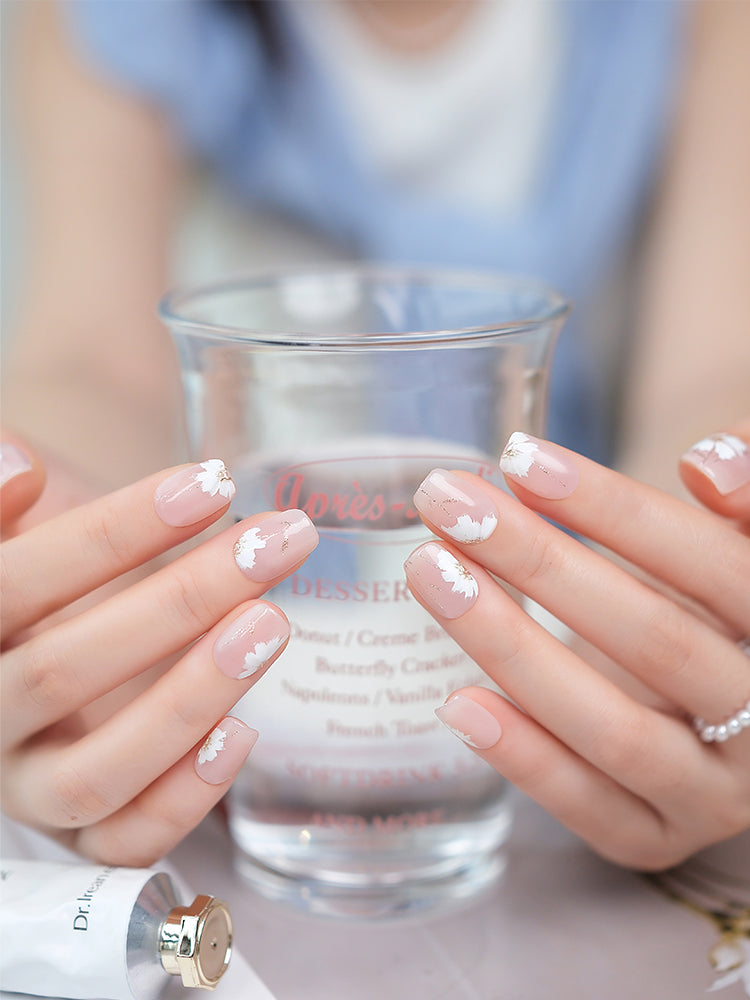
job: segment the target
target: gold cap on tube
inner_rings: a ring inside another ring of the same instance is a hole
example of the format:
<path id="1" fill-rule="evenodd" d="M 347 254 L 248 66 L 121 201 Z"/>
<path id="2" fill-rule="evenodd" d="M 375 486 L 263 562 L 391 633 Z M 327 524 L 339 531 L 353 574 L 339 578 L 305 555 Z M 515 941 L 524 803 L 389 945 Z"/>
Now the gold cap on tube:
<path id="1" fill-rule="evenodd" d="M 181 975 L 183 986 L 195 988 L 214 989 L 227 968 L 230 960 L 232 941 L 232 925 L 229 911 L 225 903 L 208 895 L 198 895 L 190 906 L 173 908 L 161 927 L 159 948 L 161 961 L 165 970 L 172 975 Z"/>

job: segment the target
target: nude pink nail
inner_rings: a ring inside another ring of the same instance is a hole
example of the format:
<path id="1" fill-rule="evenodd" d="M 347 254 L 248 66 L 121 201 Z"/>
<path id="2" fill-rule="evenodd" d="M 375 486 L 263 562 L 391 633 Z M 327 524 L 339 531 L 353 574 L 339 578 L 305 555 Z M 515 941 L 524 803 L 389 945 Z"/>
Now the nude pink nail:
<path id="1" fill-rule="evenodd" d="M 431 610 L 448 619 L 456 619 L 471 608 L 478 596 L 478 585 L 476 580 L 455 557 L 452 553 L 437 543 L 427 542 L 414 551 L 405 562 L 405 570 L 409 585 Z"/>
<path id="2" fill-rule="evenodd" d="M 217 459 L 212 459 L 174 473 L 158 486 L 154 495 L 154 504 L 157 515 L 168 525 L 178 527 L 193 524 L 215 513 L 227 505 L 236 493 L 235 485 L 224 463 Z"/>
<path id="3" fill-rule="evenodd" d="M 244 532 L 235 543 L 234 554 L 238 566 L 247 577 L 258 582 L 266 582 L 279 576 L 305 558 L 318 545 L 318 533 L 308 516 L 300 510 L 291 509 L 276 513 Z"/>
<path id="4" fill-rule="evenodd" d="M 484 707 L 466 696 L 458 694 L 448 699 L 446 703 L 435 710 L 436 716 L 450 731 L 468 745 L 477 749 L 487 749 L 495 745 L 502 735 L 502 729 L 497 719 Z"/>
<path id="5" fill-rule="evenodd" d="M 258 732 L 232 716 L 226 716 L 210 733 L 198 751 L 195 762 L 195 770 L 200 778 L 210 784 L 220 784 L 232 778 L 239 770 L 258 738 Z"/>
<path id="6" fill-rule="evenodd" d="M 223 631 L 213 646 L 213 658 L 219 670 L 228 677 L 244 679 L 260 672 L 289 638 L 289 626 L 284 616 L 271 605 L 260 603 L 237 617 L 228 628 Z"/>
<path id="7" fill-rule="evenodd" d="M 709 479 L 720 494 L 726 495 L 750 482 L 750 450 L 745 442 L 736 436 L 722 433 L 713 435 L 698 442 L 684 453 L 681 460 L 697 469 Z"/>
<path id="8" fill-rule="evenodd" d="M 30 461 L 23 451 L 13 444 L 7 442 L 0 445 L 0 486 L 4 485 L 8 481 L 16 476 L 29 471 L 33 468 Z"/>
<path id="9" fill-rule="evenodd" d="M 498 521 L 496 509 L 484 492 L 473 483 L 443 469 L 435 469 L 424 480 L 414 495 L 414 502 L 417 509 L 429 522 L 460 543 L 469 544 L 485 541 L 496 528 Z"/>
<path id="10" fill-rule="evenodd" d="M 572 494 L 579 481 L 578 469 L 565 451 L 553 444 L 530 436 L 522 432 L 513 432 L 500 458 L 500 468 L 505 476 L 540 497 L 552 500 L 564 499 Z"/>

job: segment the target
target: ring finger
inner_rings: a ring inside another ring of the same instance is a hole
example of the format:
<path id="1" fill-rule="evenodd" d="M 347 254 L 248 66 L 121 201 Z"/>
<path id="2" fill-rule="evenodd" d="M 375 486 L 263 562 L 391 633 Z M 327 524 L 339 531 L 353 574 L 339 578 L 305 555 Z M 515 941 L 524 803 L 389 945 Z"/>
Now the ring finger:
<path id="1" fill-rule="evenodd" d="M 20 809 L 54 827 L 78 827 L 95 823 L 121 808 L 176 763 L 213 727 L 215 723 L 243 696 L 284 649 L 290 633 L 286 617 L 271 604 L 250 601 L 226 617 L 197 642 L 182 659 L 146 691 L 97 728 L 61 751 L 57 741 L 44 737 L 18 748 L 16 766 L 8 769 L 7 799 L 14 811 Z M 212 760 L 217 757 L 216 745 L 207 748 Z"/>
<path id="2" fill-rule="evenodd" d="M 428 542 L 407 559 L 406 570 L 411 589 L 485 672 L 529 715 L 575 753 L 631 792 L 647 801 L 677 808 L 685 801 L 685 780 L 693 781 L 697 792 L 704 787 L 716 787 L 714 760 L 684 723 L 655 711 L 631 699 L 619 687 L 597 672 L 528 616 L 485 571 L 464 559 L 460 563 L 452 552 L 437 543 Z"/>

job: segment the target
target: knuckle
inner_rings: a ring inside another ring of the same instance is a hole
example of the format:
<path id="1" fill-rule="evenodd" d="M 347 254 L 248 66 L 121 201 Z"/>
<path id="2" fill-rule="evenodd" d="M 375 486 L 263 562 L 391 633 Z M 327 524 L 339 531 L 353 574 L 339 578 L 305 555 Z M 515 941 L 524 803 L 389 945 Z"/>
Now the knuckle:
<path id="1" fill-rule="evenodd" d="M 128 532 L 123 527 L 113 505 L 99 503 L 83 510 L 82 530 L 87 550 L 94 551 L 107 566 L 128 567 L 132 560 L 132 545 L 128 539 Z"/>
<path id="2" fill-rule="evenodd" d="M 62 763 L 50 776 L 50 793 L 49 800 L 55 824 L 64 827 L 76 827 L 87 826 L 109 815 L 113 807 L 103 792 L 86 779 L 76 767 L 69 763 Z"/>
<path id="3" fill-rule="evenodd" d="M 213 608 L 205 593 L 205 589 L 190 570 L 183 567 L 174 569 L 168 586 L 161 601 L 162 609 L 168 619 L 175 622 L 180 627 L 186 627 L 192 633 L 204 632 L 218 617 L 217 609 Z"/>
<path id="4" fill-rule="evenodd" d="M 534 534 L 525 550 L 516 567 L 512 582 L 522 590 L 529 593 L 533 590 L 536 583 L 541 583 L 552 574 L 556 576 L 566 570 L 565 564 L 565 556 L 557 544 L 551 529 L 543 529 Z"/>
<path id="5" fill-rule="evenodd" d="M 44 646 L 31 644 L 31 648 L 24 652 L 22 671 L 22 683 L 25 696 L 32 704 L 45 711 L 53 710 L 57 716 L 65 714 L 67 706 L 73 703 L 77 687 L 73 673 L 69 667 L 69 661 L 64 648 L 59 641 L 53 647 L 45 643 Z"/>
<path id="6" fill-rule="evenodd" d="M 672 679 L 679 677 L 690 662 L 692 647 L 686 617 L 681 610 L 664 602 L 647 620 L 638 652 L 641 659 L 649 668 L 660 676 Z"/>
<path id="7" fill-rule="evenodd" d="M 187 731 L 188 737 L 193 743 L 201 737 L 211 723 L 206 721 L 206 699 L 197 697 L 194 689 L 180 689 L 171 692 L 165 698 L 164 710 L 166 717 L 173 721 L 169 722 L 170 729 L 174 734 L 174 726 L 178 725 Z"/>
<path id="8" fill-rule="evenodd" d="M 592 756 L 597 766 L 607 774 L 621 778 L 626 777 L 631 781 L 642 781 L 652 774 L 654 767 L 653 744 L 652 731 L 643 713 L 635 711 L 625 714 L 619 713 L 617 718 L 609 714 L 602 714 L 596 721 L 597 728 L 592 740 Z"/>

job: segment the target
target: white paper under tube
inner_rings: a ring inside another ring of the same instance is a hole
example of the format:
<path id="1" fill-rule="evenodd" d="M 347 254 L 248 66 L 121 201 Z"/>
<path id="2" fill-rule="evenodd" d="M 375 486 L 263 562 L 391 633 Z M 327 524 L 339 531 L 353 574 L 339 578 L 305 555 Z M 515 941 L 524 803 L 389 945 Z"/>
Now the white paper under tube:
<path id="1" fill-rule="evenodd" d="M 196 1000 L 200 997 L 209 995 L 219 1000 L 277 1000 L 240 954 L 233 948 L 229 968 L 212 994 L 184 989 L 177 977 L 165 976 L 166 988 L 163 1000 L 190 1000 L 191 994 Z M 3 854 L 8 857 L 86 865 L 86 861 L 68 851 L 53 841 L 34 831 L 13 822 L 3 816 L 0 826 Z M 180 896 L 189 902 L 196 895 L 170 864 L 161 862 L 153 867 L 153 871 L 165 871 L 172 877 Z M 30 995 L 0 990 L 0 1000 L 23 1000 Z M 210 887 L 200 887 L 202 891 L 210 891 Z M 68 1000 L 64 995 L 54 1000 Z"/>

